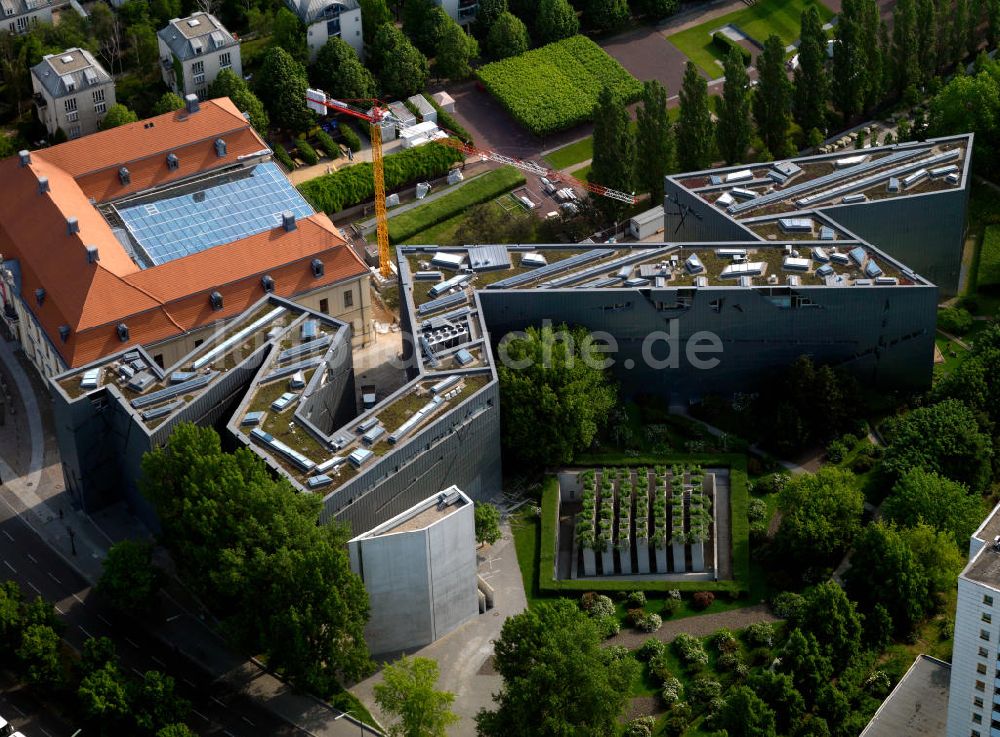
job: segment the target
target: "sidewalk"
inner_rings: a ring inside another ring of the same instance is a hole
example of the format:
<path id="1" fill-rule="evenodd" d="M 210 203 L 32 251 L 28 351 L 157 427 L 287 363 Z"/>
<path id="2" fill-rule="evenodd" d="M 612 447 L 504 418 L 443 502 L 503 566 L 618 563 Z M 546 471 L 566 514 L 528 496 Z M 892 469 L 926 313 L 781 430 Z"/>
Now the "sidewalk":
<path id="1" fill-rule="evenodd" d="M 39 402 L 47 400 L 47 389 L 23 359 L 16 344 L 0 338 L 0 372 L 5 377 L 13 402 L 6 409 L 5 424 L 0 427 L 0 475 L 4 487 L 3 501 L 27 523 L 58 554 L 87 581 L 94 585 L 99 579 L 107 550 L 115 540 L 148 536 L 149 532 L 125 512 L 123 505 L 114 505 L 91 518 L 74 508 L 65 487 L 49 408 Z M 294 693 L 290 687 L 264 670 L 258 663 L 231 653 L 220 639 L 195 614 L 167 593 L 162 607 L 165 621 L 149 631 L 166 644 L 182 652 L 214 678 L 226 680 L 280 718 L 314 737 L 352 737 L 378 733 L 312 696 Z M 25 440 L 24 433 L 31 444 L 27 471 L 19 474 L 3 454 L 10 455 L 10 448 Z"/>

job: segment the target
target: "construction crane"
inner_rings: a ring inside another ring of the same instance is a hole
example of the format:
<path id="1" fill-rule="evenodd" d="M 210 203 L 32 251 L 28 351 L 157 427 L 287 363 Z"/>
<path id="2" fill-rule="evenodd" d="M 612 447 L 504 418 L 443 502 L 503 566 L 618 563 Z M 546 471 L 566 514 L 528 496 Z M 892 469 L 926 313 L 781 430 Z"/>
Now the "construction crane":
<path id="1" fill-rule="evenodd" d="M 399 131 L 404 131 L 410 127 L 393 114 L 383 102 L 378 100 L 339 100 L 330 98 L 321 90 L 308 89 L 306 99 L 307 105 L 317 113 L 340 113 L 369 122 L 374 182 L 376 222 L 380 274 L 384 278 L 391 277 L 391 257 L 388 232 L 388 222 L 384 181 L 384 163 L 382 145 L 382 125 L 388 121 Z M 567 174 L 544 167 L 536 163 L 507 156 L 495 151 L 477 148 L 452 137 L 436 139 L 441 144 L 457 149 L 465 154 L 511 166 L 554 182 L 560 182 L 574 186 L 600 196 L 608 197 L 627 204 L 636 204 L 635 195 L 577 179 Z M 369 109 L 350 103 L 363 103 Z"/>

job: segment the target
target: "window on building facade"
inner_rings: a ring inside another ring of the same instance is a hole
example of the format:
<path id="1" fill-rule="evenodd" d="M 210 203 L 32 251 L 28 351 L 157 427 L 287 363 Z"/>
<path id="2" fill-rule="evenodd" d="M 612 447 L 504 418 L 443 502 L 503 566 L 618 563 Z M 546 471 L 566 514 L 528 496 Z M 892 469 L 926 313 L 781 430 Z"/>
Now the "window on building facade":
<path id="1" fill-rule="evenodd" d="M 977 713 L 972 714 L 972 722 L 975 724 L 981 724 L 982 722 L 982 715 Z"/>
<path id="2" fill-rule="evenodd" d="M 985 690 L 985 682 L 976 680 L 975 685 L 975 690 L 980 692 L 984 692 Z"/>
<path id="3" fill-rule="evenodd" d="M 219 62 L 220 68 L 227 68 L 231 67 L 231 55 L 229 51 L 219 54 Z"/>
<path id="4" fill-rule="evenodd" d="M 984 663 L 980 663 L 978 664 L 977 665 L 977 673 L 981 675 L 985 675 L 987 672 L 987 668 L 985 664 Z"/>
<path id="5" fill-rule="evenodd" d="M 104 89 L 93 90 L 93 100 L 95 104 L 105 101 L 105 93 Z"/>
<path id="6" fill-rule="evenodd" d="M 96 104 L 95 103 L 94 111 L 98 114 L 104 114 L 106 111 L 106 102 L 101 102 Z"/>
<path id="7" fill-rule="evenodd" d="M 994 600 L 993 596 L 989 595 L 983 595 L 983 604 L 987 606 L 993 606 Z"/>
<path id="8" fill-rule="evenodd" d="M 992 619 L 991 614 L 987 613 L 982 613 L 981 618 L 983 622 L 988 624 L 991 623 Z"/>
<path id="9" fill-rule="evenodd" d="M 990 634 L 988 630 L 982 629 L 981 628 L 980 635 L 980 639 L 985 641 L 989 641 L 990 639 Z"/>
<path id="10" fill-rule="evenodd" d="M 329 301 L 326 297 L 319 300 L 319 311 L 325 314 L 329 314 Z"/>
<path id="11" fill-rule="evenodd" d="M 71 139 L 80 137 L 81 133 L 81 127 L 78 125 L 74 125 L 69 128 L 68 134 L 68 138 L 72 138 Z"/>
<path id="12" fill-rule="evenodd" d="M 74 97 L 64 99 L 64 110 L 68 113 L 77 110 L 77 99 Z"/>
<path id="13" fill-rule="evenodd" d="M 982 708 L 983 706 L 983 698 L 979 697 L 974 697 L 974 706 L 977 708 Z"/>
<path id="14" fill-rule="evenodd" d="M 979 653 L 979 657 L 988 657 L 988 649 L 984 647 L 981 646 L 980 645 L 978 655 Z"/>

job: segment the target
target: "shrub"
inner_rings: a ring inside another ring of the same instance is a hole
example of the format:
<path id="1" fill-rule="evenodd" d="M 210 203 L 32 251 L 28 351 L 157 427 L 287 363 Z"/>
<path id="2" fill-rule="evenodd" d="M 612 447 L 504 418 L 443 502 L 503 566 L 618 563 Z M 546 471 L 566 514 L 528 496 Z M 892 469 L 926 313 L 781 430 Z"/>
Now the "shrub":
<path id="1" fill-rule="evenodd" d="M 715 601 L 715 594 L 709 591 L 701 591 L 695 593 L 692 598 L 692 606 L 697 610 L 703 610 L 708 608 Z"/>
<path id="2" fill-rule="evenodd" d="M 677 678 L 669 677 L 665 681 L 661 690 L 660 695 L 664 703 L 668 708 L 672 706 L 680 700 L 682 692 L 682 684 Z"/>
<path id="3" fill-rule="evenodd" d="M 651 716 L 644 716 L 633 719 L 627 723 L 623 732 L 623 737 L 651 737 L 655 726 L 655 718 Z"/>
<path id="4" fill-rule="evenodd" d="M 626 600 L 626 604 L 628 608 L 641 608 L 645 606 L 647 602 L 647 598 L 644 592 L 640 590 L 641 591 L 634 591 L 628 594 Z"/>
<path id="5" fill-rule="evenodd" d="M 701 641 L 694 637 L 686 633 L 681 633 L 673 640 L 672 645 L 680 660 L 687 665 L 707 665 L 708 661 L 708 655 Z"/>
<path id="6" fill-rule="evenodd" d="M 288 171 L 293 171 L 296 167 L 295 163 L 284 147 L 280 144 L 276 144 L 273 150 L 274 156 L 279 162 L 285 166 Z"/>
<path id="7" fill-rule="evenodd" d="M 589 612 L 598 596 L 600 596 L 596 591 L 588 591 L 581 595 L 579 605 L 582 610 L 586 612 Z"/>
<path id="8" fill-rule="evenodd" d="M 799 594 L 792 592 L 782 592 L 775 596 L 771 603 L 771 607 L 777 617 L 790 620 L 793 624 L 797 622 L 801 616 L 805 608 L 805 598 Z"/>
<path id="9" fill-rule="evenodd" d="M 667 596 L 669 599 L 673 599 L 678 601 L 682 600 L 682 592 L 678 589 L 672 589 L 667 592 Z"/>
<path id="10" fill-rule="evenodd" d="M 826 454 L 828 459 L 831 463 L 838 464 L 843 461 L 844 458 L 849 450 L 841 440 L 834 440 L 829 443 L 826 449 Z"/>
<path id="11" fill-rule="evenodd" d="M 662 625 L 662 620 L 660 616 L 654 613 L 652 613 L 644 616 L 638 624 L 638 628 L 645 632 L 656 632 Z"/>
<path id="12" fill-rule="evenodd" d="M 721 629 L 713 635 L 713 642 L 720 653 L 730 653 L 739 649 L 739 644 L 734 634 L 729 629 Z"/>
<path id="13" fill-rule="evenodd" d="M 724 58 L 729 54 L 730 49 L 735 48 L 741 56 L 745 66 L 751 65 L 752 57 L 751 52 L 744 48 L 738 43 L 727 36 L 721 31 L 717 31 L 712 34 L 712 42 L 722 54 Z"/>
<path id="14" fill-rule="evenodd" d="M 751 664 L 755 666 L 762 666 L 769 665 L 773 660 L 773 656 L 771 650 L 766 647 L 759 647 L 750 651 L 748 655 L 748 659 Z"/>
<path id="15" fill-rule="evenodd" d="M 866 455 L 860 455 L 853 460 L 850 466 L 851 471 L 857 474 L 863 474 L 871 470 L 875 464 L 875 459 Z"/>
<path id="16" fill-rule="evenodd" d="M 700 677 L 693 680 L 688 686 L 686 691 L 688 699 L 696 708 L 707 706 L 715 699 L 721 695 L 722 687 L 720 683 L 708 677 Z"/>
<path id="17" fill-rule="evenodd" d="M 315 178 L 299 186 L 300 191 L 315 208 L 331 214 L 374 197 L 374 183 L 371 163 L 365 162 L 343 167 L 335 172 Z M 386 157 L 384 170 L 386 191 L 391 191 L 408 184 L 444 175 L 462 156 L 458 151 L 433 142 Z"/>
<path id="18" fill-rule="evenodd" d="M 664 602 L 661 612 L 663 617 L 669 617 L 675 615 L 683 606 L 683 602 L 679 599 L 667 598 Z"/>
<path id="19" fill-rule="evenodd" d="M 340 148 L 327 132 L 319 128 L 315 133 L 314 137 L 319 145 L 329 158 L 337 158 L 340 152 Z"/>
<path id="20" fill-rule="evenodd" d="M 665 649 L 665 644 L 661 641 L 655 638 L 648 638 L 636 651 L 636 658 L 642 662 L 649 662 L 653 658 L 661 654 Z"/>
<path id="21" fill-rule="evenodd" d="M 958 307 L 949 307 L 940 309 L 937 316 L 937 324 L 939 328 L 947 332 L 959 335 L 965 334 L 973 326 L 973 318 L 968 310 Z"/>
<path id="22" fill-rule="evenodd" d="M 977 286 L 981 289 L 995 289 L 1000 286 L 1000 225 L 989 225 L 985 229 L 981 250 L 977 282 Z"/>
<path id="23" fill-rule="evenodd" d="M 611 615 L 609 616 L 603 616 L 594 618 L 598 631 L 604 639 L 614 636 L 620 632 L 621 626 L 617 616 Z"/>
<path id="24" fill-rule="evenodd" d="M 758 622 L 750 625 L 744 629 L 743 634 L 744 638 L 749 646 L 754 647 L 773 647 L 775 639 L 775 628 L 770 622 Z"/>
<path id="25" fill-rule="evenodd" d="M 606 652 L 610 662 L 621 662 L 630 656 L 630 652 L 627 647 L 619 645 L 607 648 Z"/>
<path id="26" fill-rule="evenodd" d="M 651 676 L 659 682 L 664 683 L 672 676 L 667 659 L 667 650 L 663 648 L 649 660 L 649 671 Z"/>
<path id="27" fill-rule="evenodd" d="M 579 35 L 541 47 L 523 54 L 486 65 L 478 70 L 478 76 L 486 88 L 521 125 L 537 136 L 544 136 L 592 120 L 599 93 L 608 86 L 620 97 L 630 102 L 638 98 L 642 89 L 641 84 L 593 41 Z"/>
<path id="28" fill-rule="evenodd" d="M 727 672 L 735 671 L 742 664 L 742 660 L 737 652 L 725 652 L 717 658 L 717 668 L 722 671 Z"/>
<path id="29" fill-rule="evenodd" d="M 339 125 L 339 130 L 345 144 L 351 151 L 356 153 L 361 150 L 362 146 L 361 138 L 351 125 L 341 122 Z"/>
<path id="30" fill-rule="evenodd" d="M 645 610 L 637 608 L 627 609 L 626 620 L 630 625 L 638 628 L 641 627 L 646 615 Z"/>
<path id="31" fill-rule="evenodd" d="M 591 592 L 591 598 L 588 605 L 583 608 L 592 616 L 596 618 L 600 617 L 615 616 L 616 612 L 615 606 L 611 599 L 607 596 Z M 589 596 L 586 593 L 584 597 Z"/>
<path id="32" fill-rule="evenodd" d="M 318 155 L 311 145 L 303 138 L 296 139 L 296 148 L 300 157 L 307 165 L 314 165 L 318 163 L 319 159 Z"/>
<path id="33" fill-rule="evenodd" d="M 760 478 L 756 483 L 755 488 L 756 493 L 763 495 L 767 494 L 778 493 L 784 489 L 790 479 L 789 474 L 782 472 L 776 472 Z"/>
<path id="34" fill-rule="evenodd" d="M 749 501 L 747 516 L 750 523 L 761 522 L 765 521 L 767 510 L 767 504 L 762 499 L 756 498 L 751 498 Z"/>

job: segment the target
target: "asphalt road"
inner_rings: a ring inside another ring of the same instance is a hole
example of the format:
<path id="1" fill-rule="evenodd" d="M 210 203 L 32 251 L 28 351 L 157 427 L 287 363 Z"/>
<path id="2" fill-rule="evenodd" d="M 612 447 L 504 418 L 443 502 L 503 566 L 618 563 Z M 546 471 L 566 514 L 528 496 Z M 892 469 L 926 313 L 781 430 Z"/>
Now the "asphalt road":
<path id="1" fill-rule="evenodd" d="M 197 666 L 181 653 L 163 643 L 135 622 L 117 617 L 76 571 L 48 547 L 41 538 L 5 505 L 0 505 L 0 577 L 15 580 L 29 599 L 39 595 L 53 604 L 66 627 L 62 637 L 79 651 L 87 638 L 106 636 L 115 641 L 122 669 L 137 674 L 153 669 L 170 674 L 176 681 L 178 690 L 193 706 L 187 724 L 199 734 L 235 737 L 260 737 L 265 734 L 280 737 L 307 737 L 308 733 L 282 721 L 224 683 L 214 682 Z M 19 725 L 23 723 L 17 712 L 27 715 L 37 714 L 37 707 L 24 692 L 9 692 L 0 696 L 0 714 Z M 40 733 L 27 732 L 25 737 L 70 737 L 71 732 L 62 732 L 56 723 L 39 718 L 33 728 Z M 161 612 L 164 619 L 187 615 L 179 609 Z"/>

